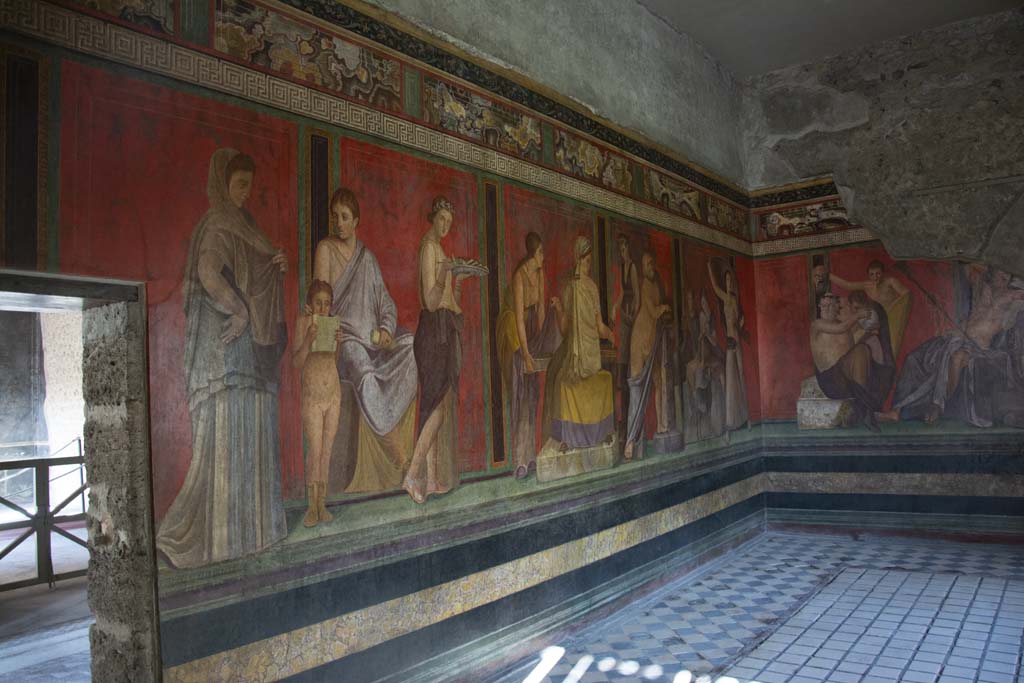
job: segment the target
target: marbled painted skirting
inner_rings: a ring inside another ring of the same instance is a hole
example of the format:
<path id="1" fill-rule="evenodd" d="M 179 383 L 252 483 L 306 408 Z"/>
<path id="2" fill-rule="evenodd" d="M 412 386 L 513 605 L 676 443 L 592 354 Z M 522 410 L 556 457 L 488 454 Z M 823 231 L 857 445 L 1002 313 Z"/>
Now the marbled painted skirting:
<path id="1" fill-rule="evenodd" d="M 740 503 L 764 492 L 767 484 L 765 475 L 759 474 L 736 483 L 591 535 L 452 581 L 285 633 L 166 669 L 166 681 L 273 681 L 317 667 L 529 588 L 596 561 L 603 559 Z"/>
<path id="2" fill-rule="evenodd" d="M 257 641 L 168 668 L 165 672 L 168 681 L 272 681 L 314 669 L 533 587 L 599 561 L 724 510 L 765 492 L 783 500 L 787 496 L 854 496 L 865 501 L 876 499 L 914 501 L 919 513 L 940 514 L 955 500 L 1008 500 L 1024 493 L 1024 476 L 958 473 L 831 473 L 771 472 L 752 476 L 666 508 L 591 534 L 460 578 Z"/>
<path id="3" fill-rule="evenodd" d="M 768 474 L 770 491 L 777 493 L 794 493 L 875 494 L 913 496 L 969 496 L 992 497 L 1024 497 L 1024 475 L 1012 475 L 952 473 L 910 473 L 772 472 Z"/>

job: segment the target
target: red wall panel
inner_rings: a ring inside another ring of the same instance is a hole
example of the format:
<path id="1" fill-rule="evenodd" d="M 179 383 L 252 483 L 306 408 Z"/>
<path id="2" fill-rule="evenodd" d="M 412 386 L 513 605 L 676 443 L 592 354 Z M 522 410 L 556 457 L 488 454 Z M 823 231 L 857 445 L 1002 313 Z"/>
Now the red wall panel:
<path id="1" fill-rule="evenodd" d="M 448 256 L 484 259 L 480 237 L 479 183 L 476 175 L 370 143 L 344 138 L 341 143 L 341 185 L 349 187 L 359 198 L 361 215 L 357 235 L 377 257 L 385 281 L 398 309 L 399 324 L 414 332 L 420 311 L 418 288 L 418 251 L 421 238 L 430 226 L 427 218 L 433 199 L 440 195 L 447 197 L 454 206 L 453 228 L 442 244 Z M 481 321 L 481 303 L 485 298 L 486 279 L 471 278 L 464 281 L 460 303 L 465 317 L 462 333 L 463 361 L 459 391 L 459 448 L 463 471 L 486 470 L 487 456 L 486 420 L 483 379 L 485 375 Z"/>
<path id="2" fill-rule="evenodd" d="M 762 334 L 759 350 L 761 369 L 763 411 L 766 418 L 791 419 L 796 418 L 796 403 L 799 398 L 801 381 L 815 374 L 809 339 L 811 321 L 810 286 L 806 254 L 756 262 L 758 320 Z M 947 329 L 949 323 L 923 293 L 928 292 L 948 314 L 952 315 L 954 307 L 952 272 L 948 263 L 920 261 L 905 261 L 900 264 L 907 272 L 901 271 L 881 246 L 838 249 L 829 253 L 830 272 L 852 282 L 867 280 L 867 267 L 872 260 L 883 262 L 887 273 L 904 283 L 911 290 L 912 308 L 897 359 L 897 372 L 901 369 L 907 354 L 925 341 Z M 834 283 L 831 290 L 844 298 L 849 292 Z"/>
<path id="3" fill-rule="evenodd" d="M 579 235 L 594 240 L 594 215 L 592 210 L 511 185 L 505 185 L 503 194 L 504 226 L 504 287 L 508 287 L 515 268 L 526 252 L 525 237 L 531 231 L 537 232 L 541 237 L 544 249 L 544 263 L 543 267 L 546 290 L 545 307 L 552 297 L 561 295 L 574 266 L 573 244 Z M 542 445 L 541 408 L 543 404 L 544 384 L 542 379 L 540 385 L 541 400 L 537 416 L 536 445 L 538 452 Z M 505 428 L 505 435 L 510 435 L 511 425 Z M 507 295 L 503 291 L 500 296 L 501 300 Z M 496 311 L 491 320 L 496 321 Z"/>
<path id="4" fill-rule="evenodd" d="M 741 346 L 749 416 L 750 421 L 759 420 L 761 413 L 759 367 L 757 355 L 758 327 L 755 315 L 756 311 L 754 265 L 749 259 L 731 256 L 723 250 L 700 243 L 685 241 L 683 245 L 683 292 L 692 292 L 694 311 L 700 312 L 702 294 L 706 296 L 716 328 L 720 349 L 725 349 L 726 332 L 719 309 L 719 301 L 711 286 L 708 274 L 708 264 L 712 258 L 730 259 L 734 258 L 739 292 L 739 302 L 744 318 L 743 328 L 746 332 L 741 341 Z"/>
<path id="5" fill-rule="evenodd" d="M 289 326 L 293 325 L 297 306 L 296 128 L 289 122 L 66 61 L 62 71 L 60 196 L 60 267 L 63 272 L 147 282 L 150 400 L 155 514 L 160 519 L 181 486 L 191 458 L 191 425 L 185 393 L 183 359 L 184 317 L 180 290 L 191 234 L 207 209 L 206 186 L 210 156 L 218 148 L 231 147 L 252 155 L 257 167 L 253 192 L 246 205 L 266 235 L 288 253 L 290 274 L 285 293 Z M 286 360 L 282 360 L 282 382 L 279 397 L 283 480 L 287 496 L 302 492 L 302 452 L 297 378 Z"/>
<path id="6" fill-rule="evenodd" d="M 611 231 L 608 246 L 612 267 L 608 277 L 611 287 L 609 302 L 609 309 L 622 291 L 622 264 L 617 239 L 618 235 L 623 234 L 629 238 L 633 257 L 642 286 L 642 253 L 647 250 L 653 252 L 655 259 L 655 266 L 664 289 L 666 303 L 674 313 L 675 307 L 673 242 L 674 238 L 667 233 L 636 223 L 615 218 L 611 222 Z M 652 392 L 652 397 L 647 407 L 645 422 L 645 437 L 652 438 L 657 429 L 657 415 Z M 621 346 L 625 340 L 619 339 L 619 325 L 611 325 L 616 334 L 616 345 Z M 622 406 L 623 416 L 628 410 L 628 406 Z"/>
<path id="7" fill-rule="evenodd" d="M 757 312 L 759 331 L 758 350 L 762 391 L 761 396 L 763 418 L 796 418 L 796 400 L 799 395 L 801 380 L 815 373 L 809 345 L 810 312 L 807 256 L 799 255 L 764 261 L 757 261 L 754 265 L 757 294 Z"/>

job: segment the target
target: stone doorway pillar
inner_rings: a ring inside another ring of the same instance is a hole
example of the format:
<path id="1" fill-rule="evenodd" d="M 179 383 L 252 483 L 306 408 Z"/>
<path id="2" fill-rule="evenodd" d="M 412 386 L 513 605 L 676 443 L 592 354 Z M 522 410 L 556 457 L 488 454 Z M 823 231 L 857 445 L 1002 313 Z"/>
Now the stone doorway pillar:
<path id="1" fill-rule="evenodd" d="M 87 524 L 90 555 L 88 574 L 88 602 L 96 620 L 90 633 L 92 679 L 99 681 L 157 682 L 161 679 L 150 463 L 145 307 L 140 287 L 138 300 L 90 306 L 83 313 L 83 390 L 85 406 L 84 453 L 90 488 Z"/>

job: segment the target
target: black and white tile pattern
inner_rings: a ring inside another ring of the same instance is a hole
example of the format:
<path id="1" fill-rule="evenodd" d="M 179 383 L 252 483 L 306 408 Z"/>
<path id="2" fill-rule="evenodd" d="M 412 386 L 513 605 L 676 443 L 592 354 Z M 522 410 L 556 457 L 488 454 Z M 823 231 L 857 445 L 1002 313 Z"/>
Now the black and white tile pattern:
<path id="1" fill-rule="evenodd" d="M 843 683 L 892 680 L 921 681 L 1018 681 L 1019 668 L 1007 674 L 1014 636 L 1019 657 L 1024 615 L 1024 547 L 900 539 L 853 540 L 847 537 L 767 533 L 579 633 L 568 642 L 551 644 L 566 650 L 548 674 L 530 683 L 586 683 L 658 681 L 669 683 L 728 681 L 771 683 L 821 681 Z M 960 677 L 970 666 L 964 652 L 978 652 L 977 632 L 990 628 L 980 661 L 997 663 L 975 668 L 976 678 Z M 495 683 L 522 683 L 535 669 L 537 658 L 491 680 Z M 938 668 L 925 666 L 941 654 L 928 649 L 949 646 Z M 964 618 L 954 625 L 949 615 L 960 609 Z"/>

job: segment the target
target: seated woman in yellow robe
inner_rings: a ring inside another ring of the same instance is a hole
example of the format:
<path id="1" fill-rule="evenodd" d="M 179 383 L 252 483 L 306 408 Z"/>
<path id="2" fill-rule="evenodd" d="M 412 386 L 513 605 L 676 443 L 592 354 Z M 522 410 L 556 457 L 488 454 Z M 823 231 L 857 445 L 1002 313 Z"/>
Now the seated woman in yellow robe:
<path id="1" fill-rule="evenodd" d="M 562 450 L 590 447 L 612 439 L 614 430 L 613 383 L 611 374 L 601 368 L 600 339 L 613 340 L 613 332 L 601 319 L 599 289 L 591 277 L 592 249 L 590 240 L 579 236 L 574 246 L 575 269 L 561 299 L 553 298 L 551 302 L 563 337 L 562 342 L 552 359 L 547 376 L 544 405 L 544 435 L 560 442 Z"/>

